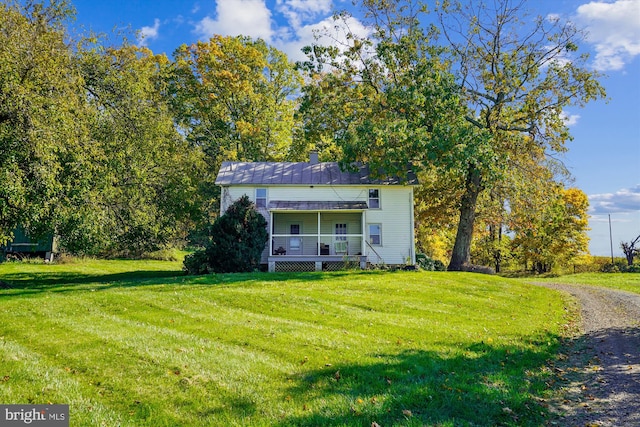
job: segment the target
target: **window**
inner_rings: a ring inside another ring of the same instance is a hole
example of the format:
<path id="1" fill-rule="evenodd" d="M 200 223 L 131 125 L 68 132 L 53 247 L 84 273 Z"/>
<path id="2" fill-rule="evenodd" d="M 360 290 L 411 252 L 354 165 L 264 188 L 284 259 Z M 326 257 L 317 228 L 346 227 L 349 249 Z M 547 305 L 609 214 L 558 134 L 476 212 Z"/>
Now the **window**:
<path id="1" fill-rule="evenodd" d="M 369 230 L 369 243 L 372 245 L 381 245 L 381 225 L 379 224 L 369 224 L 368 228 Z"/>
<path id="2" fill-rule="evenodd" d="M 378 209 L 380 208 L 380 204 L 379 189 L 369 189 L 368 206 L 371 209 Z"/>
<path id="3" fill-rule="evenodd" d="M 343 241 L 347 240 L 346 233 L 347 235 L 347 225 L 345 224 L 335 224 L 335 228 L 336 240 Z"/>
<path id="4" fill-rule="evenodd" d="M 256 191 L 255 203 L 257 208 L 266 208 L 267 204 L 267 189 L 265 188 L 257 188 Z"/>

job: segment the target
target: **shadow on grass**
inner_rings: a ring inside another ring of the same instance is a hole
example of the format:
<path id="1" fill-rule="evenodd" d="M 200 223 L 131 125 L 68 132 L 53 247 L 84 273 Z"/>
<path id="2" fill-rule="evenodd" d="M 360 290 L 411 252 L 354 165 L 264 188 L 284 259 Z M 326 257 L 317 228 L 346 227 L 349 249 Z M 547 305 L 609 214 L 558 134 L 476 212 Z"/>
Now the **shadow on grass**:
<path id="1" fill-rule="evenodd" d="M 539 346 L 525 352 L 522 348 L 495 347 L 482 343 L 461 349 L 449 358 L 438 352 L 408 351 L 393 355 L 376 355 L 380 362 L 329 366 L 323 369 L 308 371 L 293 379 L 294 384 L 288 391 L 302 407 L 301 413 L 281 419 L 280 426 L 421 426 L 425 425 L 446 426 L 539 426 L 545 424 L 549 413 L 542 400 L 550 374 L 546 364 L 553 356 L 555 346 L 549 346 L 543 339 Z M 557 339 L 549 335 L 549 340 Z"/>
<path id="2" fill-rule="evenodd" d="M 156 285 L 165 282 L 167 278 L 174 279 L 185 275 L 180 271 L 152 271 L 141 270 L 117 273 L 103 274 L 89 274 L 69 272 L 13 273 L 3 275 L 2 280 L 6 289 L 0 292 L 0 298 L 21 295 L 33 294 L 45 291 L 54 292 L 67 292 L 85 290 L 89 287 L 100 289 L 106 289 L 114 287 L 125 287 L 151 285 Z"/>
<path id="3" fill-rule="evenodd" d="M 139 270 L 105 274 L 89 274 L 74 272 L 36 272 L 3 274 L 0 278 L 0 298 L 23 295 L 35 294 L 41 292 L 67 292 L 93 290 L 106 290 L 111 288 L 149 286 L 165 284 L 202 285 L 213 285 L 220 286 L 262 281 L 277 282 L 287 281 L 293 283 L 321 280 L 329 275 L 332 277 L 355 274 L 351 271 L 336 272 L 282 273 L 267 273 L 261 272 L 245 273 L 212 274 L 197 276 L 187 276 L 182 270 Z"/>

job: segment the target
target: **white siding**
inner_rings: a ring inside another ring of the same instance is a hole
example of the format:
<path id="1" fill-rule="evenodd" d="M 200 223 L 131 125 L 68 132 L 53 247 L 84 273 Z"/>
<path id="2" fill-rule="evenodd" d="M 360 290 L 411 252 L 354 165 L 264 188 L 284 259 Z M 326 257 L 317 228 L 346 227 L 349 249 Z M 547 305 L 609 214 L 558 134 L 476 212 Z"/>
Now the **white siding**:
<path id="1" fill-rule="evenodd" d="M 382 229 L 381 246 L 372 245 L 373 249 L 367 248 L 370 262 L 390 264 L 415 263 L 414 244 L 412 201 L 413 194 L 412 187 L 398 186 L 385 186 L 380 188 L 380 209 L 370 209 L 365 212 L 366 230 L 368 234 L 368 224 L 380 224 Z M 378 256 L 382 259 L 377 260 Z"/>
<path id="2" fill-rule="evenodd" d="M 409 186 L 384 185 L 380 186 L 292 186 L 283 187 L 247 186 L 237 186 L 223 187 L 221 199 L 221 212 L 225 211 L 231 203 L 245 194 L 255 202 L 255 188 L 267 188 L 267 204 L 271 201 L 368 201 L 368 189 L 373 188 L 379 189 L 380 209 L 368 209 L 365 213 L 365 230 L 368 234 L 368 224 L 380 224 L 382 228 L 382 240 L 380 246 L 373 246 L 374 251 L 367 245 L 365 249 L 371 263 L 397 264 L 415 263 L 413 221 L 413 188 Z M 311 218 L 305 215 L 301 222 L 301 234 L 317 233 L 315 222 L 311 223 Z M 334 233 L 333 219 L 331 224 L 321 223 L 322 233 Z M 349 233 L 361 233 L 356 222 L 347 221 Z M 269 222 L 270 217 L 269 212 L 265 209 L 259 209 Z M 288 230 L 277 230 L 276 233 L 288 233 Z M 266 263 L 267 250 L 262 255 Z"/>

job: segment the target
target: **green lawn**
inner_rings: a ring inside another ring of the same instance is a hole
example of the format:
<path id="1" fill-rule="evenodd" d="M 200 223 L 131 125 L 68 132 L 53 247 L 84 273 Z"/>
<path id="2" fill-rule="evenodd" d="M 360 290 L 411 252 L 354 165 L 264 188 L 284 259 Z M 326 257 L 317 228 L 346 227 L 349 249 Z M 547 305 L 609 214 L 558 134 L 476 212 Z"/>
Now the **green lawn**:
<path id="1" fill-rule="evenodd" d="M 554 357 L 565 323 L 563 302 L 558 293 L 515 280 L 466 273 L 368 272 L 220 275 L 189 277 L 179 275 L 180 263 L 132 261 L 88 261 L 78 264 L 52 265 L 0 264 L 0 278 L 12 287 L 0 290 L 0 403 L 70 403 L 71 426 L 288 426 L 367 426 L 424 425 L 450 426 L 543 425 L 548 411 L 538 400 L 547 394 L 552 377 L 546 363 Z"/>
<path id="2" fill-rule="evenodd" d="M 624 290 L 640 294 L 640 273 L 583 273 L 550 278 L 538 279 L 534 280 L 538 282 L 592 285 L 611 288 Z M 531 281 L 531 279 L 526 280 Z"/>

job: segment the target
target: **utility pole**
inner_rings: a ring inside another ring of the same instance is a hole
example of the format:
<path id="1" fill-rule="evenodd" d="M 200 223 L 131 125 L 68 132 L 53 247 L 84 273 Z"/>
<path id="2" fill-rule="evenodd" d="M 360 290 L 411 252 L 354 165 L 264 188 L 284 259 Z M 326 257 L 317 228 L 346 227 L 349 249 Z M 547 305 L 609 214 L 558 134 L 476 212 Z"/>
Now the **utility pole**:
<path id="1" fill-rule="evenodd" d="M 612 215 L 608 214 L 609 224 L 610 239 L 611 257 L 611 264 L 614 264 L 613 245 L 612 237 L 611 220 L 611 216 Z"/>

